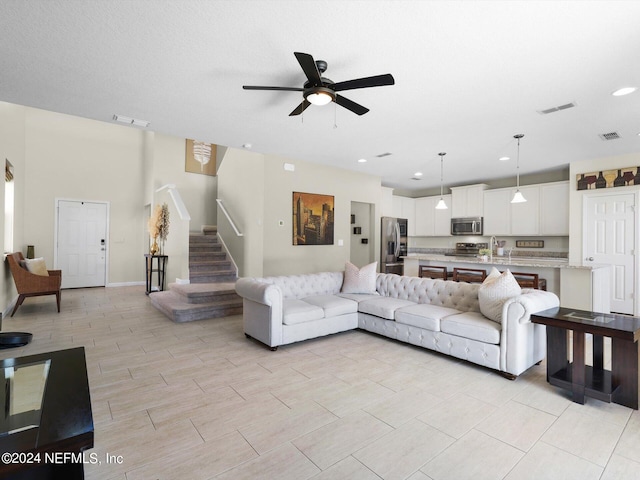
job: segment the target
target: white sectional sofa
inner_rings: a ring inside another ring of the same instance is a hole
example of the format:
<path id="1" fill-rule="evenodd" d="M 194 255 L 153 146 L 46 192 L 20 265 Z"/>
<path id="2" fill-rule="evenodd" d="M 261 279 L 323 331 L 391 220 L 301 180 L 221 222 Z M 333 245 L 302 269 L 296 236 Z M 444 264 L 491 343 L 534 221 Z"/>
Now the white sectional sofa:
<path id="1" fill-rule="evenodd" d="M 312 274 L 257 278 L 240 278 L 236 284 L 236 291 L 243 299 L 243 321 L 245 334 L 275 349 L 279 346 L 321 336 L 358 328 L 433 350 L 503 372 L 508 377 L 514 378 L 544 358 L 546 351 L 545 326 L 530 323 L 530 314 L 558 306 L 560 301 L 554 293 L 524 288 L 521 294 L 503 302 L 501 322 L 494 321 L 481 314 L 478 296 L 479 285 L 466 283 L 377 273 L 375 281 L 375 293 L 342 293 L 344 271 Z"/>

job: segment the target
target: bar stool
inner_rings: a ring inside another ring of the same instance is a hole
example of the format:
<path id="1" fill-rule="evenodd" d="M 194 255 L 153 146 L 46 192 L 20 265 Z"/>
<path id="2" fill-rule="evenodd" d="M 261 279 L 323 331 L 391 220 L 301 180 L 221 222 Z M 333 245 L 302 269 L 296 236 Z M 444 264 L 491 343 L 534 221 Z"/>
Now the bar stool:
<path id="1" fill-rule="evenodd" d="M 453 281 L 465 282 L 472 283 L 482 283 L 485 279 L 487 275 L 485 270 L 481 269 L 461 268 L 453 268 Z"/>
<path id="2" fill-rule="evenodd" d="M 547 288 L 546 279 L 539 279 L 539 274 L 516 272 L 512 272 L 514 277 L 522 289 L 523 288 L 529 288 L 538 289 L 546 291 Z"/>
<path id="3" fill-rule="evenodd" d="M 442 266 L 424 266 L 420 265 L 419 268 L 419 277 L 423 278 L 427 278 L 440 279 L 447 280 L 449 273 L 446 267 Z"/>

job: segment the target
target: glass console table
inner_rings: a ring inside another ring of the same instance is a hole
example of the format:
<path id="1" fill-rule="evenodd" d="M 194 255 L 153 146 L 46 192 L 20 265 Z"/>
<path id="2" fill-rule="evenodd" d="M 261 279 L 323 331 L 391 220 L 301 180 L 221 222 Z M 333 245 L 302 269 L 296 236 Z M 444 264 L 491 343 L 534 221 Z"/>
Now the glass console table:
<path id="1" fill-rule="evenodd" d="M 0 360 L 0 380 L 4 388 L 4 395 L 0 396 L 0 451 L 2 458 L 0 462 L 0 479 L 36 479 L 40 480 L 55 479 L 84 479 L 84 451 L 94 447 L 94 430 L 84 348 L 80 347 L 60 351 Z"/>

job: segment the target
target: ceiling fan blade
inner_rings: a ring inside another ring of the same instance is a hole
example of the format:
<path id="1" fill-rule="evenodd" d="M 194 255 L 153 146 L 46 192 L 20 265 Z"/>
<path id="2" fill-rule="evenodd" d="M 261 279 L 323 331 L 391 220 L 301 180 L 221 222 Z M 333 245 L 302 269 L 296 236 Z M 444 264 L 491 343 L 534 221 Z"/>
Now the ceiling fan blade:
<path id="1" fill-rule="evenodd" d="M 303 88 L 293 87 L 288 87 L 266 86 L 243 86 L 243 89 L 248 90 L 269 90 L 290 91 L 303 91 Z"/>
<path id="2" fill-rule="evenodd" d="M 311 105 L 310 101 L 309 103 L 306 99 L 304 101 L 289 114 L 289 116 L 293 116 L 300 115 L 305 109 Z"/>
<path id="3" fill-rule="evenodd" d="M 314 59 L 312 55 L 298 52 L 294 52 L 294 56 L 295 55 L 302 69 L 312 86 L 322 86 L 321 77 Z"/>
<path id="4" fill-rule="evenodd" d="M 384 75 L 379 75 L 335 83 L 332 87 L 335 91 L 341 91 L 353 89 L 366 88 L 390 85 L 394 85 L 395 81 L 391 74 L 382 74 Z"/>
<path id="5" fill-rule="evenodd" d="M 363 115 L 369 111 L 369 109 L 346 98 L 340 95 L 335 95 L 335 102 L 339 105 L 359 115 Z"/>

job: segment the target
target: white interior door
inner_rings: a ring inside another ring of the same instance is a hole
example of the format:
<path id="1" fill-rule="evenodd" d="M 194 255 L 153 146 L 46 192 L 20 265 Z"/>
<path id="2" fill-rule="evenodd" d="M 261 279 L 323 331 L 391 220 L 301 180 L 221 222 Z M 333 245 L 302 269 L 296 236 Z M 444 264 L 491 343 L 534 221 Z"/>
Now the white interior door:
<path id="1" fill-rule="evenodd" d="M 107 231 L 108 213 L 106 203 L 58 200 L 57 243 L 57 266 L 62 272 L 62 288 L 72 288 L 106 286 Z"/>
<path id="2" fill-rule="evenodd" d="M 634 272 L 635 256 L 634 252 L 635 238 L 635 215 L 634 210 L 635 194 L 621 194 L 619 195 L 589 196 L 585 198 L 584 233 L 584 242 L 585 264 L 596 263 L 611 265 L 611 312 L 634 314 Z"/>

